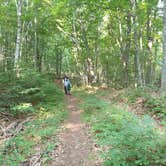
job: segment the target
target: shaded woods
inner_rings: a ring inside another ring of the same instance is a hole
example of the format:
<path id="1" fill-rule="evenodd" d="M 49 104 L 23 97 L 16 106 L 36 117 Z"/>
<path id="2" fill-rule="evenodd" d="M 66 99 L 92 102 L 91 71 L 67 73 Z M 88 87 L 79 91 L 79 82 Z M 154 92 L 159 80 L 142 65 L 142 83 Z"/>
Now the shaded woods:
<path id="1" fill-rule="evenodd" d="M 164 139 L 165 135 L 166 85 L 166 1 L 160 0 L 62 0 L 0 0 L 0 165 L 9 166 L 40 165 L 48 165 L 52 162 L 57 160 L 56 154 L 51 154 L 59 148 L 57 132 L 64 121 L 71 116 L 70 110 L 67 106 L 70 100 L 74 111 L 78 109 L 83 110 L 79 114 L 78 123 L 82 124 L 81 119 L 84 119 L 85 127 L 89 126 L 95 145 L 89 145 L 101 153 L 101 159 L 99 163 L 108 166 L 118 166 L 122 165 L 129 166 L 137 166 L 141 165 L 148 166 L 161 166 L 165 165 L 165 143 Z M 63 89 L 62 79 L 65 75 L 69 77 L 72 84 L 72 96 L 64 96 Z M 88 129 L 83 128 L 80 129 L 86 134 Z M 72 144 L 77 147 L 78 140 Z M 68 161 L 75 161 L 71 157 Z M 87 141 L 85 137 L 83 142 Z"/>
<path id="2" fill-rule="evenodd" d="M 60 1 L 44 0 L 40 1 L 18 0 L 7 1 L 1 0 L 0 10 L 1 14 L 0 41 L 0 54 L 1 72 L 13 74 L 14 71 L 18 73 L 30 68 L 42 72 L 51 72 L 56 73 L 56 77 L 60 77 L 64 73 L 70 74 L 80 84 L 105 83 L 117 88 L 121 88 L 131 86 L 149 86 L 154 85 L 160 87 L 161 81 L 161 70 L 163 54 L 162 47 L 163 15 L 163 3 L 157 0 L 147 1 L 124 0 L 118 1 L 90 1 L 86 0 L 78 1 Z"/>

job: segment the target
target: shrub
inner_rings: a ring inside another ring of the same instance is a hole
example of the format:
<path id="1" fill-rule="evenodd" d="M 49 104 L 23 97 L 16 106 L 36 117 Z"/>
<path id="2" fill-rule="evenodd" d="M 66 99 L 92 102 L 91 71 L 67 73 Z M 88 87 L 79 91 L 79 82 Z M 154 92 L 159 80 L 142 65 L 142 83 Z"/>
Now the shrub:
<path id="1" fill-rule="evenodd" d="M 166 98 L 152 95 L 150 94 L 154 91 L 150 92 L 149 91 L 151 90 L 147 89 L 143 89 L 139 88 L 137 89 L 129 89 L 126 91 L 124 91 L 114 98 L 113 100 L 117 102 L 117 101 L 121 101 L 125 102 L 129 104 L 134 103 L 136 103 L 137 99 L 140 98 L 142 99 L 142 108 L 143 106 L 146 110 L 146 113 L 148 113 L 152 115 L 158 115 L 156 116 L 162 119 L 165 119 L 166 115 Z"/>
<path id="2" fill-rule="evenodd" d="M 18 78 L 12 82 L 6 84 L 6 81 L 0 83 L 4 86 L 1 86 L 0 91 L 0 106 L 2 109 L 0 111 L 8 112 L 17 118 L 21 117 L 21 121 L 26 117 L 28 113 L 35 114 L 32 121 L 27 122 L 23 124 L 22 130 L 14 136 L 8 140 L 2 145 L 0 145 L 0 165 L 5 165 L 16 166 L 20 165 L 31 158 L 29 157 L 32 156 L 38 151 L 35 152 L 38 148 L 35 147 L 40 147 L 42 152 L 46 150 L 50 151 L 53 150 L 55 143 L 58 139 L 55 139 L 56 130 L 59 128 L 60 122 L 64 120 L 67 114 L 67 113 L 64 109 L 63 99 L 63 95 L 62 91 L 57 88 L 53 81 L 49 79 L 50 76 L 40 74 L 32 71 L 33 72 L 29 72 L 21 73 L 20 78 Z M 13 134 L 16 130 L 12 129 Z"/>
<path id="3" fill-rule="evenodd" d="M 62 101 L 63 99 L 63 95 L 62 91 L 58 89 L 52 80 L 51 81 L 52 77 L 46 75 L 42 75 L 32 70 L 28 70 L 21 73 L 19 78 L 15 79 L 12 83 L 11 81 L 10 84 L 6 84 L 7 79 L 9 82 L 8 75 L 3 75 L 4 79 L 5 80 L 2 79 L 0 80 L 3 88 L 1 89 L 0 90 L 1 93 L 0 98 L 0 105 L 1 109 L 0 111 L 6 111 L 14 115 L 25 114 L 29 113 L 30 112 L 34 112 L 35 108 L 38 104 L 45 103 L 45 104 L 49 102 L 55 105 Z M 29 105 L 28 107 L 26 106 Z"/>
<path id="4" fill-rule="evenodd" d="M 81 106 L 85 109 L 84 115 L 85 119 L 91 123 L 92 127 L 92 131 L 95 135 L 97 143 L 101 147 L 102 151 L 102 156 L 104 160 L 104 165 L 107 166 L 164 166 L 166 161 L 165 157 L 166 151 L 165 133 L 159 131 L 161 130 L 156 129 L 155 123 L 153 119 L 147 115 L 139 118 L 131 112 L 128 112 L 109 104 L 109 103 L 104 102 L 104 104 L 100 101 L 94 95 L 90 97 L 94 99 L 92 100 L 90 98 L 83 97 L 85 103 L 81 104 L 86 106 Z M 92 101 L 95 100 L 99 102 L 97 104 L 101 104 L 100 110 L 96 109 L 96 103 Z M 89 104 L 87 105 L 87 98 Z"/>

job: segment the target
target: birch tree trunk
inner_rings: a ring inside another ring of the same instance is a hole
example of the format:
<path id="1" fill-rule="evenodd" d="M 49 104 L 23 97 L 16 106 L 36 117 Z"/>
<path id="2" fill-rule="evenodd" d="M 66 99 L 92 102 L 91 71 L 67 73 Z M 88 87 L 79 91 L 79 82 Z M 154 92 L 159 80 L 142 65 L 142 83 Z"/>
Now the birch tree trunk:
<path id="1" fill-rule="evenodd" d="M 135 58 L 135 62 L 136 74 L 135 72 L 136 76 L 136 80 L 137 86 L 141 86 L 142 88 L 143 84 L 141 70 L 141 66 L 139 54 L 140 49 L 139 51 L 138 38 L 138 32 L 136 23 L 137 19 L 137 18 L 136 14 L 134 17 L 133 15 L 133 21 L 134 37 L 134 43 L 135 55 L 134 60 Z M 136 0 L 131 0 L 131 4 L 134 11 L 136 8 Z"/>
<path id="2" fill-rule="evenodd" d="M 152 30 L 152 24 L 150 16 L 151 18 L 151 10 L 148 6 L 147 12 L 147 16 L 146 29 L 147 45 L 147 52 L 148 56 L 147 60 L 146 73 L 146 84 L 149 85 L 152 83 L 152 78 L 153 80 L 152 76 L 153 78 L 152 71 L 152 50 L 153 40 L 151 32 Z"/>
<path id="3" fill-rule="evenodd" d="M 164 15 L 163 19 L 164 23 L 163 34 L 163 63 L 162 68 L 161 83 L 161 95 L 165 96 L 166 94 L 166 0 L 164 0 Z"/>
<path id="4" fill-rule="evenodd" d="M 80 21 L 80 27 L 82 36 L 82 40 L 83 40 L 86 52 L 86 56 L 84 64 L 85 68 L 84 67 L 85 71 L 84 70 L 85 74 L 86 75 L 88 80 L 87 81 L 88 84 L 92 82 L 91 77 L 90 68 L 91 70 L 91 65 L 90 50 L 89 45 L 85 29 L 84 25 L 82 21 Z"/>
<path id="5" fill-rule="evenodd" d="M 20 51 L 21 37 L 21 16 L 22 12 L 21 14 L 22 4 L 22 0 L 15 0 L 16 7 L 17 11 L 17 31 L 16 40 L 16 44 L 14 58 L 14 66 L 17 71 L 18 69 L 18 63 L 20 55 Z"/>
<path id="6" fill-rule="evenodd" d="M 128 10 L 127 17 L 127 31 L 126 33 L 128 38 L 125 45 L 125 49 L 123 54 L 124 66 L 124 73 L 125 87 L 128 87 L 129 81 L 129 62 L 130 52 L 131 38 L 130 39 L 131 33 L 131 15 L 129 11 Z"/>
<path id="7" fill-rule="evenodd" d="M 37 31 L 37 19 L 35 15 L 34 22 L 34 31 L 35 29 L 34 35 L 35 39 L 34 44 L 34 66 L 36 70 L 37 68 L 37 64 L 38 50 L 38 44 Z"/>
<path id="8" fill-rule="evenodd" d="M 73 33 L 72 36 L 73 36 L 72 39 L 73 45 L 75 46 L 74 53 L 74 57 L 76 64 L 76 69 L 74 70 L 78 71 L 79 65 L 79 61 L 78 61 L 81 50 L 81 48 L 79 42 L 79 38 L 77 33 L 78 33 L 76 29 L 76 24 L 77 20 L 76 15 L 76 11 L 73 11 L 73 15 L 72 28 Z"/>

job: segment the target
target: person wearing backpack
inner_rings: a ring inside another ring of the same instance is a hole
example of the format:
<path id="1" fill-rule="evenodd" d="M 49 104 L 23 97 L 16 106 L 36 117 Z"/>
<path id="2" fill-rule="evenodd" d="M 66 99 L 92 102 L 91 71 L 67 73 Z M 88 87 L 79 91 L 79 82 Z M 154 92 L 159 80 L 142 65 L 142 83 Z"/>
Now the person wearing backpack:
<path id="1" fill-rule="evenodd" d="M 71 83 L 68 77 L 67 79 L 67 94 L 71 95 Z"/>
<path id="2" fill-rule="evenodd" d="M 65 76 L 63 81 L 64 87 L 64 91 L 67 96 L 68 94 L 71 95 L 71 91 L 70 93 L 71 89 L 71 84 L 69 78 L 66 76 Z"/>

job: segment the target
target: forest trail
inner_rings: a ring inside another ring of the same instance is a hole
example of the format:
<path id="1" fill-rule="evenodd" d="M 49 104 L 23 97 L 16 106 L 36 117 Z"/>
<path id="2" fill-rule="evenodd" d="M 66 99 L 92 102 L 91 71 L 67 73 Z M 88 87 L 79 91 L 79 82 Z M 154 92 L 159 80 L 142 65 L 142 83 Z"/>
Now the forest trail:
<path id="1" fill-rule="evenodd" d="M 100 162 L 97 156 L 97 150 L 88 132 L 89 130 L 88 126 L 83 122 L 82 123 L 81 116 L 82 111 L 78 106 L 79 100 L 72 96 L 66 96 L 67 104 L 67 108 L 69 111 L 69 116 L 62 126 L 62 130 L 60 131 L 58 135 L 59 143 L 56 149 L 51 153 L 52 160 L 50 164 L 52 166 L 101 166 L 101 160 Z"/>

